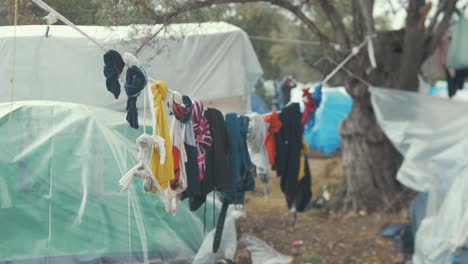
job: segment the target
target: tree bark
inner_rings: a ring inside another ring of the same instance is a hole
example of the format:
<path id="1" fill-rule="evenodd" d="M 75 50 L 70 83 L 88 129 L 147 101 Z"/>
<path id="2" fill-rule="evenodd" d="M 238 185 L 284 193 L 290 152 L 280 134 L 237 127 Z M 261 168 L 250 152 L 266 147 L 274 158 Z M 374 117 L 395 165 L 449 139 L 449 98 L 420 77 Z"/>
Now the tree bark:
<path id="1" fill-rule="evenodd" d="M 396 150 L 378 125 L 373 112 L 370 100 L 370 93 L 367 86 L 359 82 L 351 81 L 346 85 L 346 89 L 353 99 L 353 104 L 351 112 L 340 125 L 340 131 L 342 142 L 342 150 L 343 182 L 342 187 L 337 197 L 339 208 L 346 210 L 361 211 L 379 211 L 385 209 L 398 207 L 395 198 L 402 189 L 395 179 L 396 173 L 401 163 L 402 159 L 401 155 Z"/>

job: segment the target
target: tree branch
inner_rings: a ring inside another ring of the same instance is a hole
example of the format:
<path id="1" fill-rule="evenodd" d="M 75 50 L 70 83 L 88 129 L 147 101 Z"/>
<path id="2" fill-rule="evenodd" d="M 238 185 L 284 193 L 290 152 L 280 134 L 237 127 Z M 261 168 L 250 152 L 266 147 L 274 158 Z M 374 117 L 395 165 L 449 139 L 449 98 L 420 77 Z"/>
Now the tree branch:
<path id="1" fill-rule="evenodd" d="M 219 4 L 240 3 L 247 3 L 262 2 L 271 4 L 288 10 L 292 13 L 308 27 L 313 32 L 316 34 L 321 42 L 328 43 L 330 42 L 329 38 L 321 32 L 317 25 L 302 11 L 300 7 L 293 4 L 287 0 L 191 0 L 175 9 L 174 10 L 162 15 L 157 14 L 155 10 L 150 7 L 147 0 L 134 0 L 134 4 L 138 4 L 150 12 L 154 18 L 155 22 L 165 21 L 166 23 L 170 23 L 173 19 L 185 13 L 200 9 L 209 7 L 213 5 Z"/>
<path id="2" fill-rule="evenodd" d="M 365 22 L 366 34 L 369 36 L 373 34 L 375 30 L 374 25 L 373 12 L 374 0 L 358 0 L 358 3 Z"/>
<path id="3" fill-rule="evenodd" d="M 337 39 L 338 43 L 344 47 L 346 49 L 350 49 L 350 40 L 345 28 L 342 17 L 339 13 L 338 11 L 329 0 L 318 0 L 322 9 L 327 16 L 333 28 L 337 35 Z"/>
<path id="4" fill-rule="evenodd" d="M 429 45 L 429 49 L 430 55 L 436 49 L 440 41 L 440 40 L 448 29 L 450 25 L 450 21 L 452 16 L 456 9 L 456 5 L 458 1 L 459 0 L 447 0 L 446 5 L 444 9 L 444 16 L 442 20 L 438 25 L 435 31 L 432 35 L 432 32 L 428 32 L 431 36 L 431 40 Z"/>
<path id="5" fill-rule="evenodd" d="M 434 28 L 437 23 L 438 19 L 440 15 L 444 10 L 447 3 L 447 1 L 445 0 L 440 0 L 439 5 L 438 3 L 438 7 L 436 11 L 436 12 L 430 22 L 429 26 L 427 27 L 427 31 L 431 33 L 432 32 Z"/>

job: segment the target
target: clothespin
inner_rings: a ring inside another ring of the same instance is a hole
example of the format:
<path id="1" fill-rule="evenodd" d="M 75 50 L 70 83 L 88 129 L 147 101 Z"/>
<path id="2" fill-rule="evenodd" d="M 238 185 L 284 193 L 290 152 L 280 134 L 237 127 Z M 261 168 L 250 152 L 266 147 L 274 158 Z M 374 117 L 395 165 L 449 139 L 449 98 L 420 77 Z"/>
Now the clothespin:
<path id="1" fill-rule="evenodd" d="M 55 15 L 51 12 L 46 16 L 42 18 L 46 21 L 47 27 L 45 35 L 45 37 L 48 37 L 49 32 L 50 28 L 50 25 L 57 23 L 58 19 L 56 15 Z"/>
<path id="2" fill-rule="evenodd" d="M 138 64 L 138 59 L 132 54 L 128 52 L 125 52 L 123 58 L 124 61 L 127 67 L 131 67 L 132 66 Z"/>

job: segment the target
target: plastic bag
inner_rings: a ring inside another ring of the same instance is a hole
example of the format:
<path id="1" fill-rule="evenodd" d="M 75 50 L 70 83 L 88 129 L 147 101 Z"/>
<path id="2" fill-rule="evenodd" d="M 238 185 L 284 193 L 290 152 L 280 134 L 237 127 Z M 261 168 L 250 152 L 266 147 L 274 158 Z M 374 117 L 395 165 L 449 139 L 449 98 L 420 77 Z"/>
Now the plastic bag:
<path id="1" fill-rule="evenodd" d="M 468 45 L 468 19 L 461 19 L 455 27 L 453 34 L 452 39 L 449 45 L 446 61 L 446 64 L 448 68 L 462 69 L 468 67 L 468 51 L 466 48 Z"/>
<path id="2" fill-rule="evenodd" d="M 292 263 L 292 259 L 289 257 L 282 254 L 278 252 L 263 241 L 253 236 L 249 235 L 243 235 L 241 238 L 241 242 L 244 243 L 248 250 L 250 251 L 252 260 L 252 264 L 287 264 Z"/>
<path id="3" fill-rule="evenodd" d="M 235 255 L 237 247 L 237 234 L 235 226 L 235 217 L 232 211 L 233 206 L 230 206 L 226 219 L 219 249 L 217 253 L 213 253 L 213 247 L 214 237 L 216 229 L 211 230 L 205 238 L 197 254 L 194 259 L 193 264 L 215 263 L 216 260 L 224 258 L 229 259 L 233 259 Z"/>

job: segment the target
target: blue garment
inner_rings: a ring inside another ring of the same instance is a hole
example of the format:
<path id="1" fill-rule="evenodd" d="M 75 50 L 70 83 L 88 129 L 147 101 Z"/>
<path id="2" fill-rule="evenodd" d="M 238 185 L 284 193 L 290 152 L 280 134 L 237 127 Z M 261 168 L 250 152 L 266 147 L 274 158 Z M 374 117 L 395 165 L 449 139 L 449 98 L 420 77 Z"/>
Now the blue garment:
<path id="1" fill-rule="evenodd" d="M 351 112 L 352 104 L 352 100 L 350 96 L 341 89 L 335 88 L 326 90 L 314 97 L 314 102 L 317 98 L 319 106 L 311 117 L 307 120 L 304 131 L 304 136 L 311 149 L 315 149 L 328 155 L 340 149 L 341 145 L 341 141 L 339 131 L 340 124 L 347 115 Z"/>
<path id="2" fill-rule="evenodd" d="M 238 117 L 236 113 L 228 113 L 226 116 L 226 125 L 229 148 L 229 158 L 231 175 L 233 183 L 231 187 L 224 190 L 220 193 L 221 199 L 223 203 L 232 204 L 243 204 L 245 191 L 253 190 L 255 184 L 252 172 L 255 172 L 255 168 L 251 162 L 246 143 L 249 119 L 247 116 Z"/>

